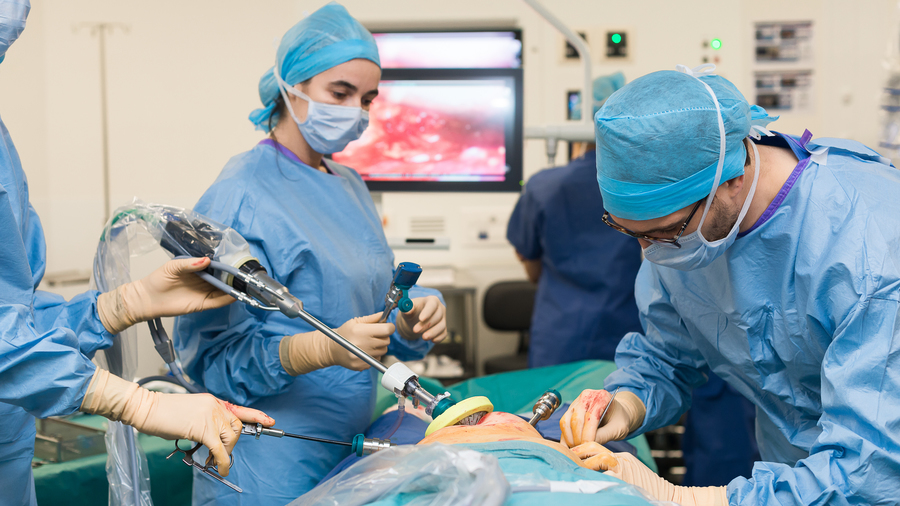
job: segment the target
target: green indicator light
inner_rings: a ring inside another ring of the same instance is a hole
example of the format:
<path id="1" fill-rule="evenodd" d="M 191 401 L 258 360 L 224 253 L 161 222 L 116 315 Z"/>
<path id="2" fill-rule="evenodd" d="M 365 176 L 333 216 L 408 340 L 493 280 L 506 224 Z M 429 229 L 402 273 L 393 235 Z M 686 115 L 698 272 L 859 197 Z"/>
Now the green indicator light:
<path id="1" fill-rule="evenodd" d="M 710 44 L 712 48 L 712 49 L 716 50 L 720 49 L 722 45 L 722 41 L 721 40 L 716 38 L 712 40 Z"/>
<path id="2" fill-rule="evenodd" d="M 520 183 L 519 181 L 520 186 L 524 186 L 525 184 L 524 180 L 520 180 Z"/>
<path id="3" fill-rule="evenodd" d="M 619 44 L 622 40 L 622 35 L 618 33 L 615 33 L 611 35 L 611 41 L 615 44 Z"/>

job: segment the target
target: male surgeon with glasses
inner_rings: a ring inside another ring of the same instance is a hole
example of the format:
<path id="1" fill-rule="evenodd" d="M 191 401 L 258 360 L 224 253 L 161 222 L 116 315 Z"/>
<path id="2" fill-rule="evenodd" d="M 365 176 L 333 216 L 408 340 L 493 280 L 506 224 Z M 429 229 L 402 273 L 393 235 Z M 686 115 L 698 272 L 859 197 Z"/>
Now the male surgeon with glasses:
<path id="1" fill-rule="evenodd" d="M 765 128 L 773 119 L 759 106 L 750 106 L 733 84 L 713 74 L 713 65 L 650 73 L 613 94 L 595 116 L 598 181 L 606 211 L 604 223 L 640 241 L 645 258 L 634 289 L 644 332 L 627 334 L 616 350 L 617 370 L 608 377 L 602 388 L 619 393 L 612 400 L 605 391 L 585 390 L 560 420 L 564 443 L 569 446 L 623 439 L 673 423 L 690 407 L 692 390 L 703 384 L 709 371 L 719 376 L 756 405 L 756 432 L 761 458 L 749 476 L 737 476 L 725 487 L 680 487 L 665 481 L 629 455 L 619 454 L 611 474 L 644 488 L 656 498 L 686 505 L 896 504 L 900 462 L 900 174 L 885 157 L 855 141 L 779 134 Z M 613 402 L 601 425 L 598 419 L 609 402 Z"/>

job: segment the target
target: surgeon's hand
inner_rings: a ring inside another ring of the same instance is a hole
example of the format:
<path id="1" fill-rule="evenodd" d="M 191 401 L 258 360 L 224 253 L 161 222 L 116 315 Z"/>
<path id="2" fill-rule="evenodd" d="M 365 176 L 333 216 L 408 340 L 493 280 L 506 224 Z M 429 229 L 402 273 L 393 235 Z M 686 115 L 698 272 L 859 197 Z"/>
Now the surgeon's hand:
<path id="1" fill-rule="evenodd" d="M 621 440 L 642 425 L 646 414 L 646 408 L 639 398 L 631 392 L 619 391 L 605 417 L 605 423 L 600 427 L 600 418 L 612 395 L 605 390 L 595 390 L 585 389 L 570 406 L 560 421 L 560 426 L 563 444 L 570 448 L 593 440 L 601 444 L 613 440 Z"/>
<path id="2" fill-rule="evenodd" d="M 446 309 L 437 296 L 427 296 L 412 299 L 413 307 L 408 313 L 399 312 L 397 320 L 397 330 L 402 337 L 408 340 L 421 339 L 438 343 L 442 341 L 447 337 L 446 314 Z"/>
<path id="3" fill-rule="evenodd" d="M 117 334 L 136 323 L 160 317 L 181 315 L 224 306 L 236 300 L 212 286 L 194 273 L 207 268 L 210 260 L 204 257 L 171 260 L 145 278 L 120 286 L 116 290 L 99 295 L 97 304 L 99 317 L 105 328 L 112 334 Z"/>
<path id="4" fill-rule="evenodd" d="M 289 374 L 295 376 L 338 364 L 348 369 L 360 371 L 368 369 L 369 365 L 320 332 L 315 331 L 284 337 L 279 347 L 279 357 L 282 365 Z M 335 331 L 340 335 L 376 359 L 386 354 L 391 335 L 396 330 L 392 323 L 378 323 L 381 313 L 350 319 Z"/>
<path id="5" fill-rule="evenodd" d="M 602 445 L 594 441 L 590 441 L 574 447 L 570 449 L 578 458 L 582 460 L 582 466 L 596 471 L 605 471 L 612 467 L 616 466 L 617 462 L 613 453 L 608 449 Z"/>
<path id="6" fill-rule="evenodd" d="M 223 477 L 228 475 L 230 464 L 229 456 L 241 433 L 242 422 L 255 423 L 272 426 L 275 421 L 261 411 L 227 403 L 209 394 L 168 394 L 150 391 L 98 368 L 95 372 L 80 408 L 83 412 L 102 415 L 114 421 L 120 421 L 144 433 L 168 439 L 185 439 L 201 443 L 209 449 L 210 457 Z"/>
<path id="7" fill-rule="evenodd" d="M 630 453 L 614 453 L 615 464 L 609 468 L 607 474 L 642 488 L 658 501 L 669 501 L 677 503 L 683 506 L 728 506 L 726 491 L 726 487 L 689 487 L 677 486 L 667 481 L 648 468 Z"/>

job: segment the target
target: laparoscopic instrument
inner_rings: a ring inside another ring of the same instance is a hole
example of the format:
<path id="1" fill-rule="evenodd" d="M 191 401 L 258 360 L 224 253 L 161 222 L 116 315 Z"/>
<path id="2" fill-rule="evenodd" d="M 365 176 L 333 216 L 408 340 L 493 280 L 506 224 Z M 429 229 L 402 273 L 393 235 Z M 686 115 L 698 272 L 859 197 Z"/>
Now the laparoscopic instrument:
<path id="1" fill-rule="evenodd" d="M 620 387 L 617 387 L 613 393 L 609 401 L 603 411 L 598 421 L 598 425 L 602 425 L 604 418 L 612 405 L 616 395 Z"/>
<path id="2" fill-rule="evenodd" d="M 258 439 L 262 436 L 269 436 L 279 438 L 286 437 L 342 446 L 347 446 L 351 448 L 351 452 L 360 457 L 367 455 L 395 446 L 389 439 L 365 438 L 363 434 L 357 434 L 351 442 L 346 442 L 289 433 L 282 430 L 269 427 L 265 427 L 260 424 L 244 424 L 242 429 L 241 434 L 253 436 Z"/>
<path id="3" fill-rule="evenodd" d="M 208 257 L 212 260 L 208 269 L 198 273 L 203 279 L 238 300 L 260 310 L 280 312 L 288 317 L 301 319 L 383 374 L 381 384 L 398 397 L 411 397 L 414 407 L 423 406 L 427 414 L 435 418 L 429 428 L 435 430 L 451 425 L 476 423 L 485 414 L 493 410 L 492 404 L 485 397 L 475 397 L 457 404 L 447 391 L 435 396 L 420 386 L 417 375 L 401 362 L 386 366 L 357 347 L 335 331 L 304 310 L 302 302 L 290 293 L 286 287 L 268 275 L 266 269 L 250 255 L 249 246 L 237 232 L 214 223 L 195 213 L 190 217 L 168 213 L 163 216 L 165 234 L 160 235 L 160 245 L 175 256 Z M 396 269 L 392 284 L 385 298 L 386 303 L 385 312 L 389 314 L 395 304 L 403 311 L 413 309 L 407 293 L 421 273 L 421 266 L 404 262 Z"/>
<path id="4" fill-rule="evenodd" d="M 363 434 L 357 434 L 351 442 L 346 442 L 288 433 L 280 429 L 265 427 L 260 424 L 244 424 L 240 434 L 253 436 L 258 440 L 262 435 L 280 438 L 287 437 L 335 445 L 347 446 L 351 448 L 351 452 L 360 457 L 374 453 L 395 446 L 389 439 L 365 438 Z M 203 445 L 196 442 L 188 451 L 179 446 L 179 440 L 175 441 L 175 449 L 165 458 L 169 459 L 179 453 L 183 453 L 182 460 L 185 464 L 197 469 L 208 476 L 242 494 L 243 489 L 219 475 L 216 466 L 208 462 L 202 465 L 192 457 Z M 231 462 L 233 466 L 234 458 L 231 454 Z"/>
<path id="5" fill-rule="evenodd" d="M 104 234 L 106 242 L 116 239 L 112 235 L 123 235 L 124 227 L 131 223 L 140 223 L 160 246 L 175 257 L 207 257 L 211 259 L 210 267 L 198 274 L 205 280 L 236 299 L 259 310 L 279 312 L 290 318 L 299 318 L 383 374 L 381 385 L 399 397 L 411 398 L 414 407 L 421 406 L 434 419 L 428 433 L 450 425 L 478 423 L 482 416 L 492 411 L 494 407 L 486 397 L 473 397 L 456 403 L 447 392 L 433 396 L 419 384 L 417 375 L 401 362 L 386 366 L 357 347 L 335 331 L 304 310 L 302 301 L 292 295 L 286 287 L 271 277 L 257 259 L 253 257 L 248 243 L 238 232 L 192 211 L 174 207 L 136 202 L 119 209 Z M 422 271 L 420 266 L 407 262 L 399 264 L 385 299 L 385 313 L 389 314 L 395 305 L 403 312 L 413 308 L 408 292 Z"/>
<path id="6" fill-rule="evenodd" d="M 408 292 L 416 283 L 419 277 L 422 272 L 422 268 L 417 264 L 409 262 L 404 262 L 399 264 L 396 270 L 390 287 L 385 297 L 385 308 L 379 321 L 385 322 L 394 308 L 398 308 L 403 312 L 409 312 L 413 307 L 413 302 L 409 297 Z"/>
<path id="7" fill-rule="evenodd" d="M 210 262 L 210 270 L 226 274 L 231 284 L 224 282 L 220 277 L 208 272 L 198 273 L 203 279 L 237 299 L 255 308 L 268 311 L 278 311 L 291 318 L 299 318 L 334 341 L 383 374 L 382 385 L 398 396 L 411 398 L 415 407 L 422 405 L 427 413 L 435 418 L 435 423 L 456 404 L 447 392 L 434 396 L 419 385 L 417 375 L 400 361 L 388 367 L 366 353 L 303 309 L 302 302 L 291 294 L 286 287 L 270 277 L 256 259 L 249 259 L 238 268 L 215 260 Z M 454 425 L 460 423 L 476 423 L 491 408 L 472 420 L 463 419 L 476 413 L 470 413 L 446 425 Z"/>
<path id="8" fill-rule="evenodd" d="M 562 397 L 559 392 L 553 389 L 549 389 L 538 400 L 533 407 L 533 415 L 529 422 L 533 427 L 540 421 L 549 419 L 552 414 L 558 409 L 562 402 Z"/>
<path id="9" fill-rule="evenodd" d="M 175 445 L 176 449 L 169 454 L 165 459 L 169 459 L 179 453 L 183 453 L 182 461 L 186 464 L 202 472 L 208 476 L 214 479 L 240 493 L 243 492 L 242 488 L 228 481 L 218 474 L 216 466 L 209 463 L 201 464 L 194 460 L 193 456 L 203 445 L 199 443 L 195 443 L 189 450 L 182 449 L 178 444 L 180 440 L 176 440 Z M 231 458 L 233 464 L 233 455 Z"/>
<path id="10" fill-rule="evenodd" d="M 417 375 L 401 362 L 386 366 L 354 345 L 338 333 L 304 310 L 302 301 L 292 295 L 286 287 L 271 277 L 257 259 L 253 257 L 248 243 L 238 232 L 190 210 L 136 201 L 117 210 L 102 234 L 95 266 L 95 278 L 104 282 L 105 289 L 112 289 L 109 278 L 120 278 L 117 274 L 129 268 L 121 259 L 150 250 L 146 247 L 155 242 L 174 257 L 208 257 L 212 261 L 207 269 L 198 273 L 204 280 L 238 300 L 256 309 L 281 313 L 290 318 L 299 318 L 383 374 L 381 384 L 399 398 L 401 404 L 409 397 L 416 408 L 420 406 L 435 420 L 428 426 L 427 434 L 451 425 L 473 425 L 494 409 L 487 397 L 472 397 L 456 403 L 447 392 L 433 396 L 419 384 Z M 401 263 L 395 271 L 392 283 L 385 297 L 384 315 L 389 315 L 395 307 L 406 313 L 413 308 L 408 291 L 416 282 L 422 269 L 414 263 Z M 150 322 L 151 334 L 157 349 L 172 373 L 172 377 L 151 377 L 141 381 L 157 379 L 171 382 L 175 380 L 191 392 L 203 391 L 186 379 L 176 358 L 173 346 L 160 321 Z M 390 440 L 366 439 L 358 434 L 352 442 L 339 442 L 297 435 L 259 426 L 245 426 L 242 432 L 257 436 L 292 437 L 348 446 L 357 454 L 365 455 L 391 446 Z M 149 233 L 153 240 L 148 244 L 138 244 L 138 240 L 147 236 L 141 229 Z M 186 455 L 183 460 L 190 466 L 193 460 Z M 207 474 L 214 473 L 209 468 L 200 470 Z M 131 230 L 131 225 L 139 225 L 138 230 Z"/>

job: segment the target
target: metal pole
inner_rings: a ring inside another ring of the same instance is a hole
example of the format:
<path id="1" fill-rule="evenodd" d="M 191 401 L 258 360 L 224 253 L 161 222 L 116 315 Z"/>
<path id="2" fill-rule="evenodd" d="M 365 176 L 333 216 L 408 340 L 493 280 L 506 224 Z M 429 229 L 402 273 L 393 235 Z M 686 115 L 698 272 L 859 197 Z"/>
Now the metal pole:
<path id="1" fill-rule="evenodd" d="M 103 223 L 105 224 L 109 221 L 111 209 L 110 208 L 110 185 L 109 162 L 108 135 L 107 85 L 106 80 L 106 63 L 105 40 L 106 29 L 108 25 L 104 23 L 101 23 L 96 26 L 95 32 L 99 35 L 99 47 L 100 59 L 99 63 L 100 73 L 101 116 L 102 152 L 103 150 L 103 183 L 104 205 L 104 216 Z"/>
<path id="2" fill-rule="evenodd" d="M 98 23 L 84 23 L 74 26 L 74 31 L 84 28 L 89 29 L 92 36 L 97 34 L 99 45 L 100 94 L 101 120 L 102 168 L 102 181 L 104 201 L 104 224 L 108 223 L 111 213 L 110 176 L 109 159 L 108 114 L 107 76 L 106 61 L 106 32 L 112 33 L 117 28 L 128 34 L 129 26 L 121 23 L 103 22 Z"/>
<path id="3" fill-rule="evenodd" d="M 524 0 L 524 2 L 534 9 L 537 13 L 558 30 L 564 37 L 577 51 L 582 61 L 583 67 L 583 88 L 581 96 L 582 102 L 582 115 L 581 122 L 593 125 L 592 65 L 590 51 L 584 40 L 570 29 L 537 0 Z"/>
<path id="4" fill-rule="evenodd" d="M 89 28 L 91 35 L 98 35 L 99 45 L 100 92 L 101 104 L 101 135 L 103 163 L 103 173 L 104 217 L 103 221 L 104 225 L 109 221 L 111 210 L 109 161 L 107 89 L 105 38 L 107 29 L 111 32 L 117 27 L 121 28 L 123 32 L 128 33 L 128 26 L 120 23 L 104 23 L 86 23 L 74 26 L 72 30 L 77 32 L 79 28 Z M 126 449 L 129 459 L 128 468 L 125 473 L 131 481 L 131 498 L 134 506 L 142 506 L 141 482 L 142 476 L 140 471 L 141 463 L 137 447 L 138 443 L 134 431 L 131 427 L 123 425 Z M 120 366 L 117 375 L 121 376 L 123 372 Z M 125 344 L 117 339 L 116 344 Z M 123 353 L 120 347 L 119 354 Z"/>
<path id="5" fill-rule="evenodd" d="M 313 316 L 301 309 L 299 312 L 299 317 L 308 323 L 314 328 L 318 330 L 381 373 L 385 373 L 388 369 L 381 362 L 375 359 L 350 342 Z"/>

